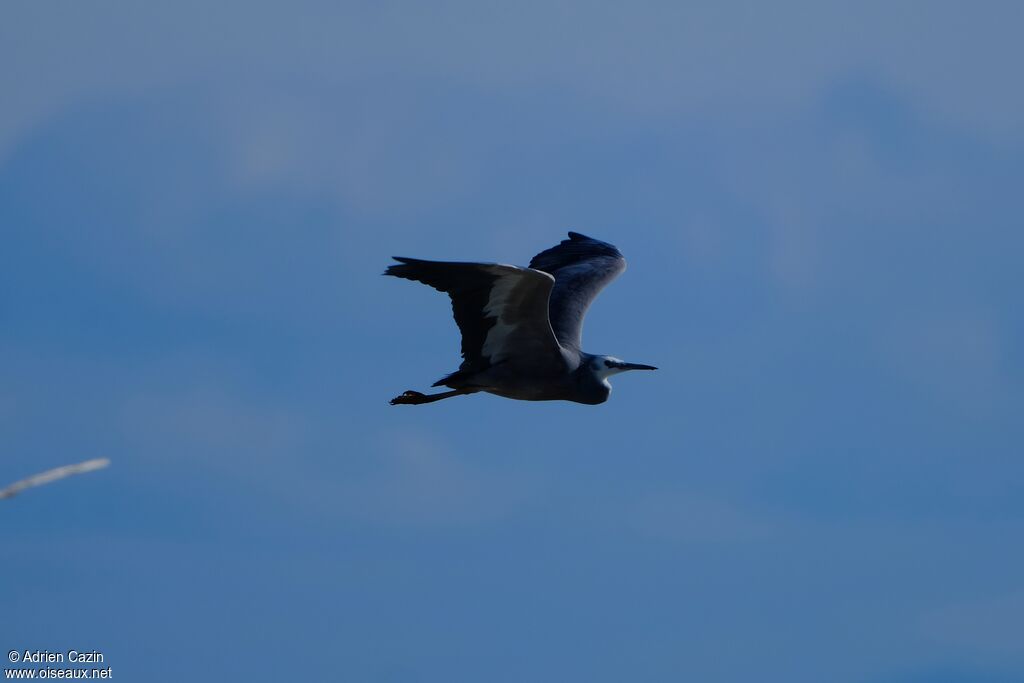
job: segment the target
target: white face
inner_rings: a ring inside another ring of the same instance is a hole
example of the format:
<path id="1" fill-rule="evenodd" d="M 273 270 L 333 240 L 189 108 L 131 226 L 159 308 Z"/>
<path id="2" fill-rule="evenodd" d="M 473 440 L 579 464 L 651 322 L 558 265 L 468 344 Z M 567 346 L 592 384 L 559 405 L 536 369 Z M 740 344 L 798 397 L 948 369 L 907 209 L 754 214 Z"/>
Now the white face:
<path id="1" fill-rule="evenodd" d="M 601 381 L 613 375 L 623 372 L 626 368 L 620 367 L 625 363 L 622 360 L 611 356 L 600 356 L 593 359 L 592 366 L 595 374 Z"/>

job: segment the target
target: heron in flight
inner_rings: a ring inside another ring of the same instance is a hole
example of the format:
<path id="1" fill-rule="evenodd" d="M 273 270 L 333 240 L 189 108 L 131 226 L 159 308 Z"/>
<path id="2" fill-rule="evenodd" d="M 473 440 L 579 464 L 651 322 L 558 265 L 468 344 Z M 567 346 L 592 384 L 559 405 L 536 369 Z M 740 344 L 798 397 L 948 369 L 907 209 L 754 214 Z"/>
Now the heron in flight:
<path id="1" fill-rule="evenodd" d="M 567 240 L 534 256 L 528 267 L 486 263 L 442 262 L 399 257 L 383 274 L 421 282 L 450 295 L 454 317 L 462 336 L 462 363 L 458 370 L 433 383 L 451 390 L 428 395 L 410 390 L 391 400 L 390 404 L 421 404 L 481 391 L 518 400 L 564 400 L 587 404 L 605 403 L 611 391 L 608 377 L 629 370 L 656 370 L 654 366 L 626 362 L 614 357 L 590 354 L 580 350 L 584 315 L 600 291 L 626 268 L 625 259 L 615 246 L 571 231 Z"/>

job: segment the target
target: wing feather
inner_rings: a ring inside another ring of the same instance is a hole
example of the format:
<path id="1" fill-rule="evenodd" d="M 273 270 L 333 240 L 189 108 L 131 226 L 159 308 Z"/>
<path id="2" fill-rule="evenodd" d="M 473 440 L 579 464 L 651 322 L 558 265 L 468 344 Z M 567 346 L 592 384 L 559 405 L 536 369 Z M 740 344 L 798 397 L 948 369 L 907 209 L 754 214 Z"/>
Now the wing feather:
<path id="1" fill-rule="evenodd" d="M 521 360 L 534 364 L 561 362 L 561 350 L 548 318 L 549 300 L 555 278 L 548 273 L 533 269 L 497 264 L 429 261 L 402 257 L 393 257 L 401 263 L 389 267 L 384 274 L 421 282 L 448 294 L 452 302 L 453 314 L 462 335 L 462 364 L 459 371 L 478 371 L 501 362 Z"/>
<path id="2" fill-rule="evenodd" d="M 582 327 L 586 313 L 593 301 L 604 287 L 617 277 L 626 268 L 626 260 L 614 245 L 574 232 L 569 232 L 569 239 L 536 255 L 530 262 L 530 267 L 551 274 L 555 280 L 550 297 L 549 316 L 554 334 L 561 345 L 579 351 L 581 347 Z"/>

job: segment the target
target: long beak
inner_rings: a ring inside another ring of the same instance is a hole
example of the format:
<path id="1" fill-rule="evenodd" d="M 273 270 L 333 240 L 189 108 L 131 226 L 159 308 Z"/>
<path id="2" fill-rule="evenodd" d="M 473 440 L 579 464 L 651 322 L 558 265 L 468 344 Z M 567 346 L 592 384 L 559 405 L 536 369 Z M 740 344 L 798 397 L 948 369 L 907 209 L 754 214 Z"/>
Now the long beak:
<path id="1" fill-rule="evenodd" d="M 657 370 L 658 368 L 654 366 L 642 364 L 634 363 L 630 363 L 626 362 L 621 366 L 623 370 Z"/>

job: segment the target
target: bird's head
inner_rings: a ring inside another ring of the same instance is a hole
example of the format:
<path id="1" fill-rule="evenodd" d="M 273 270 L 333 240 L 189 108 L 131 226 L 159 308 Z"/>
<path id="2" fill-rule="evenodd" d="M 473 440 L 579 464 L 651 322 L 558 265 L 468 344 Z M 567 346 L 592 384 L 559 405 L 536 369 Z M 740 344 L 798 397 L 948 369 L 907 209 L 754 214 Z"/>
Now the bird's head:
<path id="1" fill-rule="evenodd" d="M 656 367 L 649 365 L 627 362 L 612 356 L 595 356 L 590 359 L 589 365 L 592 372 L 604 384 L 608 377 L 629 370 L 656 370 Z"/>

